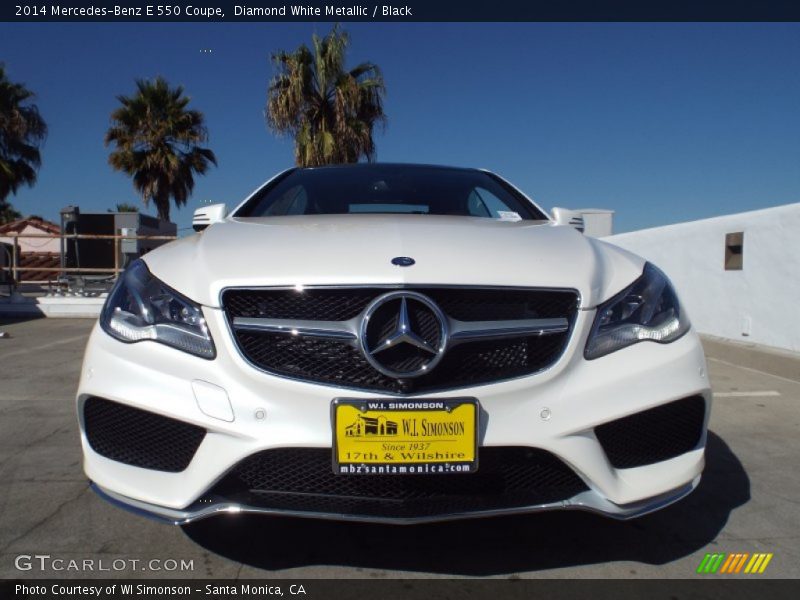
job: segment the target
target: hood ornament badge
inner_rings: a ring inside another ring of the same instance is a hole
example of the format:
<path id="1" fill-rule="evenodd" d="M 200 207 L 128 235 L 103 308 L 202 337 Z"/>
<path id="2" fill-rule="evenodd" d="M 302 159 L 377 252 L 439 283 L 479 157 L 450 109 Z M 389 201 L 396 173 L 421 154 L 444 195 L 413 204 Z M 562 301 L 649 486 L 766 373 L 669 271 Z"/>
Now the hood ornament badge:
<path id="1" fill-rule="evenodd" d="M 412 257 L 399 256 L 401 257 L 396 257 L 391 260 L 391 263 L 396 266 L 406 267 L 414 265 L 416 261 Z"/>

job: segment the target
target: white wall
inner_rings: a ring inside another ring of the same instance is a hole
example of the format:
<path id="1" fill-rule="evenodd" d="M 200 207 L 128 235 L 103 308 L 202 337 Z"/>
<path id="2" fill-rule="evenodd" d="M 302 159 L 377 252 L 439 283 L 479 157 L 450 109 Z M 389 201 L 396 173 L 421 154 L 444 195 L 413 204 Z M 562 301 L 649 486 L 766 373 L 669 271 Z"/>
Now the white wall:
<path id="1" fill-rule="evenodd" d="M 31 252 L 51 252 L 60 253 L 60 238 L 19 238 L 19 245 L 20 251 L 24 253 Z M 27 225 L 20 234 L 45 234 L 46 232 L 34 226 Z M 0 242 L 9 244 L 13 244 L 13 238 L 0 235 Z"/>
<path id="2" fill-rule="evenodd" d="M 666 272 L 674 283 L 692 322 L 698 331 L 734 340 L 750 342 L 800 352 L 800 202 L 778 207 L 610 236 L 604 239 L 645 257 Z M 744 231 L 742 271 L 724 271 L 725 234 Z"/>

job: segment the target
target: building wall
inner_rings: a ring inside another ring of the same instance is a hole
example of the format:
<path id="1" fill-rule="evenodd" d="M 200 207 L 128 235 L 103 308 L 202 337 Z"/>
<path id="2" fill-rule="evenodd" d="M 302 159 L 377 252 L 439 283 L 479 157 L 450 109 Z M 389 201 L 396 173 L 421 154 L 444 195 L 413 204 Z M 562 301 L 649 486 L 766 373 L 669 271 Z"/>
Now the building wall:
<path id="1" fill-rule="evenodd" d="M 19 238 L 19 247 L 22 253 L 35 252 L 51 252 L 60 253 L 60 242 L 59 238 L 48 239 L 44 238 Z M 34 226 L 27 225 L 20 234 L 43 234 L 48 232 L 46 232 Z M 0 235 L 0 242 L 9 244 L 13 244 L 13 238 Z"/>
<path id="2" fill-rule="evenodd" d="M 800 202 L 778 207 L 610 236 L 603 239 L 645 257 L 666 272 L 673 281 L 693 323 L 698 331 L 734 340 L 750 342 L 800 352 L 800 319 L 798 315 L 800 303 Z M 724 270 L 726 234 L 744 232 L 742 270 Z"/>

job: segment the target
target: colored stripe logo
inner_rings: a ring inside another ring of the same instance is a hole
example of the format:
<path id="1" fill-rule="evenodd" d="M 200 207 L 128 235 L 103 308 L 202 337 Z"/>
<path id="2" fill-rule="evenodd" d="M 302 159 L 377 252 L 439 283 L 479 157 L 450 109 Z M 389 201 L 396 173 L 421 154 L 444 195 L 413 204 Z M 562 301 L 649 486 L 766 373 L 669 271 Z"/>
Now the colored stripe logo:
<path id="1" fill-rule="evenodd" d="M 764 573 L 773 556 L 773 553 L 707 553 L 704 557 L 697 569 L 697 574 L 760 574 Z"/>

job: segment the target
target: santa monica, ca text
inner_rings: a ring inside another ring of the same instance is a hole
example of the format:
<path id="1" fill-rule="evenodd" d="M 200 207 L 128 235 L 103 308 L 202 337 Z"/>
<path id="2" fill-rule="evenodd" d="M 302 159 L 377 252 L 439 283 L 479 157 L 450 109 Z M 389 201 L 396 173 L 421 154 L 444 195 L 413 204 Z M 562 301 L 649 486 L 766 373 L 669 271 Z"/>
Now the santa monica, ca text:
<path id="1" fill-rule="evenodd" d="M 66 584 L 38 585 L 16 584 L 15 589 L 15 594 L 29 597 L 51 595 L 49 596 L 94 597 L 99 598 L 103 595 L 112 596 L 116 594 L 136 596 L 189 596 L 195 591 L 200 593 L 200 589 L 193 590 L 193 586 L 185 585 L 112 584 L 108 585 L 84 585 Z M 284 588 L 275 585 L 242 583 L 237 585 L 218 585 L 206 584 L 202 589 L 204 595 L 217 597 L 226 596 L 252 596 L 256 597 L 273 596 L 284 596 Z M 302 584 L 290 584 L 288 588 L 289 595 L 307 595 L 306 590 Z"/>

